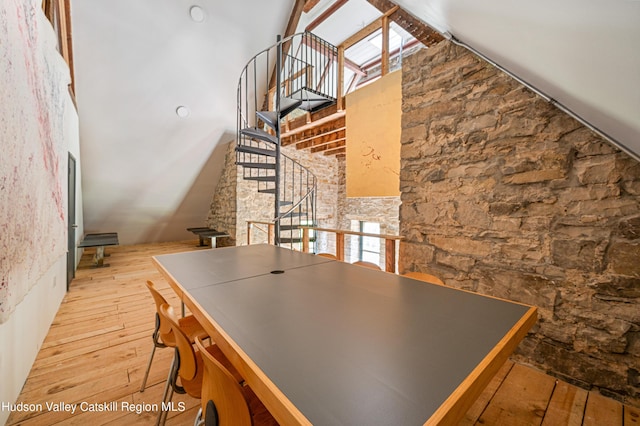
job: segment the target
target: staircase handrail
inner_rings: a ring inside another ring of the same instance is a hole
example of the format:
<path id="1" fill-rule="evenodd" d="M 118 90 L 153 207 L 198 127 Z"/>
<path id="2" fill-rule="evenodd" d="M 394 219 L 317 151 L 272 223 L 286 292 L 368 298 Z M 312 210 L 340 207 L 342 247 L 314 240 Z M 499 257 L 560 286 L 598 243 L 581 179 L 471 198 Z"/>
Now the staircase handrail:
<path id="1" fill-rule="evenodd" d="M 307 186 L 311 188 L 305 195 L 290 208 L 285 212 L 281 214 L 274 218 L 274 222 L 280 220 L 288 215 L 298 207 L 306 200 L 310 198 L 315 192 L 317 188 L 316 183 L 317 178 L 309 169 L 300 163 L 285 154 L 281 153 L 280 155 L 286 159 L 293 162 L 297 163 L 297 166 L 313 178 L 312 184 Z"/>
<path id="2" fill-rule="evenodd" d="M 258 181 L 258 192 L 274 194 L 274 208 L 275 244 L 299 242 L 293 232 L 300 223 L 316 224 L 315 207 L 317 192 L 317 178 L 309 168 L 281 152 L 281 120 L 299 107 L 308 111 L 325 107 L 335 99 L 337 47 L 309 31 L 304 31 L 282 38 L 278 35 L 276 43 L 252 56 L 242 69 L 238 80 L 237 93 L 237 134 L 236 163 L 243 166 L 243 178 Z M 275 88 L 275 106 L 270 98 L 271 87 Z M 266 91 L 263 103 L 259 102 L 262 90 Z M 282 101 L 282 97 L 291 95 L 296 96 Z M 283 78 L 289 85 L 283 84 Z"/>
<path id="3" fill-rule="evenodd" d="M 268 54 L 276 47 L 284 45 L 297 37 L 302 37 L 306 36 L 315 39 L 321 40 L 324 44 L 332 49 L 337 51 L 337 47 L 309 31 L 304 31 L 293 34 L 282 39 L 262 50 L 249 59 L 242 69 L 242 70 L 238 79 L 237 92 L 238 104 L 237 102 L 238 118 L 239 119 L 238 126 L 239 127 L 243 126 L 239 123 L 249 123 L 249 117 L 245 114 L 243 114 L 242 99 L 243 88 L 242 85 L 245 78 L 248 78 L 248 70 L 251 65 L 257 63 L 259 57 L 267 53 L 267 64 L 269 60 Z M 270 89 L 270 84 L 267 84 L 266 90 L 266 94 L 268 94 Z M 282 72 L 279 68 L 276 72 Z M 311 49 L 315 49 L 312 45 Z M 257 96 L 256 92 L 253 96 Z M 246 96 L 248 92 L 243 95 Z M 294 57 L 296 56 L 288 55 Z"/>
<path id="4" fill-rule="evenodd" d="M 276 222 L 286 217 L 297 208 L 305 201 L 310 198 L 315 193 L 316 189 L 314 186 L 309 192 L 308 192 L 297 202 L 288 210 L 275 218 L 274 217 L 274 222 Z"/>
<path id="5" fill-rule="evenodd" d="M 308 31 L 299 32 L 284 38 L 254 55 L 245 65 L 242 69 L 239 80 L 238 86 L 240 86 L 242 82 L 242 78 L 246 71 L 249 66 L 254 62 L 256 58 L 265 53 L 267 53 L 278 46 L 279 44 L 283 44 L 293 39 L 298 36 L 302 36 L 306 34 L 310 34 L 317 38 L 316 35 Z M 337 49 L 337 47 L 332 44 L 325 41 L 329 45 Z"/>

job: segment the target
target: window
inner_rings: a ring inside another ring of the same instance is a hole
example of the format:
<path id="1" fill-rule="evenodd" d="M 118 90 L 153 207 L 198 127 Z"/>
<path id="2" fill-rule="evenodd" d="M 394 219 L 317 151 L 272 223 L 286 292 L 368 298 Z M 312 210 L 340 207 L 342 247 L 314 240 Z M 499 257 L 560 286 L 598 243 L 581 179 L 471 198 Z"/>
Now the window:
<path id="1" fill-rule="evenodd" d="M 380 260 L 381 248 L 380 238 L 376 237 L 359 236 L 358 253 L 358 259 L 360 260 L 379 264 Z M 380 234 L 380 224 L 375 222 L 360 221 L 359 225 L 361 233 Z"/>
<path id="2" fill-rule="evenodd" d="M 308 253 L 316 253 L 316 231 L 313 229 L 308 230 L 309 236 L 309 242 Z M 300 226 L 315 226 L 312 220 L 300 220 Z M 301 242 L 297 243 L 297 250 L 302 251 L 302 247 L 303 243 Z M 302 229 L 300 232 L 300 236 L 302 239 Z"/>

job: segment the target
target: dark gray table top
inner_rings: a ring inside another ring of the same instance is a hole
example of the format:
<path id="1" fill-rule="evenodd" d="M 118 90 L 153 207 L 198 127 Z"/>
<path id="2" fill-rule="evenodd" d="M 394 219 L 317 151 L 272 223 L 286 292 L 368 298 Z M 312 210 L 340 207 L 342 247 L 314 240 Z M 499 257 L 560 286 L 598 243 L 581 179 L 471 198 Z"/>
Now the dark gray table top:
<path id="1" fill-rule="evenodd" d="M 272 271 L 306 266 L 312 264 L 329 262 L 330 259 L 301 253 L 265 244 L 234 247 L 228 247 L 173 254 L 155 256 L 156 262 L 163 268 L 172 275 L 179 285 L 185 290 L 261 275 L 268 274 Z"/>
<path id="2" fill-rule="evenodd" d="M 157 257 L 159 264 L 172 274 L 188 292 L 190 297 L 205 311 L 313 425 L 417 425 L 426 422 L 460 384 L 527 312 L 529 307 L 351 265 L 270 246 L 248 246 Z M 285 270 L 279 274 L 269 273 L 275 269 Z"/>

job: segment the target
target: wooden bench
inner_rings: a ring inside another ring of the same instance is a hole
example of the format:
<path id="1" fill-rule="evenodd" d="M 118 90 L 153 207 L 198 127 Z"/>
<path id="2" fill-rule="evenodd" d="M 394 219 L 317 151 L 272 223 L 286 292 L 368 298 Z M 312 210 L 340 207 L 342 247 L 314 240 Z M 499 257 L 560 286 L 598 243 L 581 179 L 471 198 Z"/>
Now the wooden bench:
<path id="1" fill-rule="evenodd" d="M 104 264 L 104 257 L 106 256 L 104 250 L 106 246 L 115 245 L 119 245 L 117 233 L 113 232 L 107 233 L 96 233 L 86 234 L 78 246 L 79 248 L 96 247 L 96 252 L 94 255 L 94 267 L 106 267 L 110 264 Z"/>
<path id="2" fill-rule="evenodd" d="M 214 229 L 206 227 L 195 227 L 191 228 L 187 228 L 187 230 L 199 236 L 199 247 L 210 246 L 207 244 L 205 244 L 204 239 L 210 237 L 211 241 L 210 247 L 214 248 L 217 247 L 217 237 L 229 237 L 230 235 L 225 232 L 218 231 Z"/>

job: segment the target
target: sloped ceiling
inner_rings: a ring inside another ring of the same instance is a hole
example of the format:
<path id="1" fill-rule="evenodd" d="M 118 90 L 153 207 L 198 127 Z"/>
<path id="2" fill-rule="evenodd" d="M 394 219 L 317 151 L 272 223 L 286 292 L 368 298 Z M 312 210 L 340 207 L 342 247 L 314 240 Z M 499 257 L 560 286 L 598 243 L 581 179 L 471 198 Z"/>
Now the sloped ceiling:
<path id="1" fill-rule="evenodd" d="M 80 121 L 82 184 L 85 232 L 118 231 L 121 244 L 194 238 L 184 228 L 192 226 L 203 226 L 223 163 L 223 144 L 235 138 L 236 117 L 235 110 L 237 81 L 241 70 L 253 55 L 276 41 L 276 34 L 284 32 L 294 0 L 245 0 L 234 2 L 215 0 L 119 0 L 99 1 L 71 0 L 75 63 L 76 95 Z M 190 7 L 196 3 L 205 13 L 205 21 L 197 22 L 190 17 Z M 178 116 L 175 109 L 183 105 L 191 112 L 185 119 Z"/>
<path id="2" fill-rule="evenodd" d="M 245 0 L 233 2 L 218 0 L 119 0 L 99 1 L 71 0 L 77 100 L 81 127 L 81 158 L 85 232 L 118 231 L 123 244 L 191 238 L 184 228 L 203 225 L 222 166 L 223 144 L 234 139 L 236 86 L 239 72 L 252 55 L 274 43 L 276 34 L 284 32 L 294 0 Z M 395 2 L 440 32 L 452 35 L 554 99 L 604 133 L 638 159 L 640 155 L 640 0 L 547 0 L 516 2 L 509 0 L 396 0 Z M 314 31 L 336 45 L 380 15 L 366 0 L 351 0 Z M 335 1 L 322 0 L 309 14 L 301 18 L 301 29 Z M 203 22 L 192 21 L 189 12 L 191 5 L 201 6 L 206 16 Z M 175 112 L 180 105 L 189 108 L 189 116 L 181 119 Z"/>
<path id="3" fill-rule="evenodd" d="M 640 0 L 561 0 L 516 1 L 508 0 L 396 0 L 395 2 L 440 32 L 449 33 L 561 104 L 614 140 L 616 144 L 638 159 L 640 155 Z"/>

